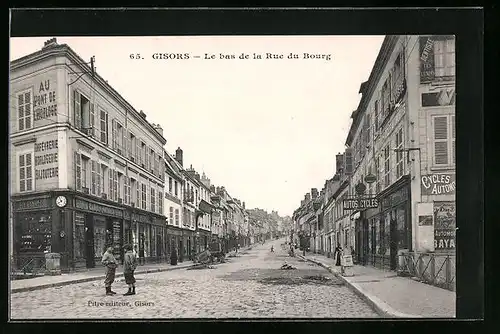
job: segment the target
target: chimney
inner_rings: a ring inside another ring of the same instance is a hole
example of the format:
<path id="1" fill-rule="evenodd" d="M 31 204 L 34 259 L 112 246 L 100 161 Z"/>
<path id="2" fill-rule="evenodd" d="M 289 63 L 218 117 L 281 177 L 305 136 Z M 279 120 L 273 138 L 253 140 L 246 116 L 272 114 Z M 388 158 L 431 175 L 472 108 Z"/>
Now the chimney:
<path id="1" fill-rule="evenodd" d="M 154 129 L 163 137 L 163 131 L 162 127 L 158 124 L 152 124 Z"/>
<path id="2" fill-rule="evenodd" d="M 311 199 L 311 194 L 309 193 L 308 192 L 305 196 L 306 203 L 307 201 L 308 203 Z"/>
<path id="3" fill-rule="evenodd" d="M 175 159 L 181 166 L 182 168 L 183 166 L 183 152 L 181 148 L 179 146 L 178 148 L 175 152 Z"/>
<path id="4" fill-rule="evenodd" d="M 140 111 L 140 116 L 145 119 L 146 119 L 146 115 L 141 109 Z"/>
<path id="5" fill-rule="evenodd" d="M 44 43 L 44 47 L 43 45 L 42 50 L 48 48 L 55 46 L 57 46 L 58 45 L 57 40 L 56 38 L 51 38 L 53 39 L 50 39 L 45 42 Z"/>
<path id="6" fill-rule="evenodd" d="M 210 188 L 210 190 L 212 193 L 216 193 L 216 187 L 213 185 L 211 185 Z"/>
<path id="7" fill-rule="evenodd" d="M 316 199 L 318 196 L 318 192 L 317 188 L 311 188 L 311 195 L 312 199 Z"/>
<path id="8" fill-rule="evenodd" d="M 242 205 L 243 209 L 246 209 L 245 204 L 245 202 L 242 202 Z"/>

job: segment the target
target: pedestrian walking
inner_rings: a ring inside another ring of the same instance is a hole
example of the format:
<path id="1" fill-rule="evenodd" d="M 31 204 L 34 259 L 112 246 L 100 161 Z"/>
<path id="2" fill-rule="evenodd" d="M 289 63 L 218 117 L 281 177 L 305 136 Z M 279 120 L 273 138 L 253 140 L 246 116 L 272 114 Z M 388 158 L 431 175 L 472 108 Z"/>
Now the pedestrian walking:
<path id="1" fill-rule="evenodd" d="M 271 246 L 271 252 L 274 252 L 274 248 L 275 247 Z"/>
<path id="2" fill-rule="evenodd" d="M 135 284 L 136 280 L 134 276 L 134 272 L 137 266 L 137 258 L 132 249 L 132 245 L 125 245 L 124 248 L 126 252 L 124 256 L 124 275 L 125 281 L 128 286 L 128 291 L 123 296 L 131 295 L 135 295 Z"/>
<path id="3" fill-rule="evenodd" d="M 103 255 L 101 262 L 105 266 L 106 270 L 105 274 L 106 274 L 105 280 L 104 282 L 106 291 L 106 295 L 112 295 L 117 294 L 111 290 L 111 286 L 114 281 L 117 264 L 116 260 L 113 254 L 113 247 L 108 247 L 106 251 Z"/>
<path id="4" fill-rule="evenodd" d="M 333 256 L 335 260 L 336 264 L 334 265 L 339 266 L 341 265 L 341 259 L 342 249 L 340 245 L 341 244 L 338 244 L 334 251 L 334 256 Z"/>

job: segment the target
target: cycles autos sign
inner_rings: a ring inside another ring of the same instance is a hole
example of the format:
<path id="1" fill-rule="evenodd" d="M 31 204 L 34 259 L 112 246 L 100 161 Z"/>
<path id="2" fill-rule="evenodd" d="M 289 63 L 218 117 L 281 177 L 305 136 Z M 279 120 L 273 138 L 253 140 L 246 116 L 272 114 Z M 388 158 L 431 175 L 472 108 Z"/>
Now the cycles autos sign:
<path id="1" fill-rule="evenodd" d="M 455 194 L 456 186 L 455 174 L 430 174 L 428 175 L 423 175 L 421 178 L 421 191 L 422 195 L 451 195 Z"/>
<path id="2" fill-rule="evenodd" d="M 372 208 L 377 208 L 379 204 L 377 198 L 354 198 L 350 199 L 347 199 L 343 200 L 343 209 L 346 210 L 360 210 Z"/>

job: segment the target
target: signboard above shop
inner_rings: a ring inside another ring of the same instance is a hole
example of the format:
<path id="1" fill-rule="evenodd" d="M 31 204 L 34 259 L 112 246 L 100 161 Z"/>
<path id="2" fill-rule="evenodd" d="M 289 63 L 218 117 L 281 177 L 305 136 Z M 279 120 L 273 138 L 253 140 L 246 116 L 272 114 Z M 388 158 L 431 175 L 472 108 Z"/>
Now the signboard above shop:
<path id="1" fill-rule="evenodd" d="M 355 198 L 347 199 L 343 200 L 343 205 L 344 211 L 351 210 L 360 210 L 373 208 L 377 208 L 379 204 L 378 199 L 374 197 L 369 197 L 371 198 Z"/>
<path id="2" fill-rule="evenodd" d="M 430 174 L 421 176 L 421 195 L 454 195 L 456 190 L 456 183 L 455 174 Z"/>

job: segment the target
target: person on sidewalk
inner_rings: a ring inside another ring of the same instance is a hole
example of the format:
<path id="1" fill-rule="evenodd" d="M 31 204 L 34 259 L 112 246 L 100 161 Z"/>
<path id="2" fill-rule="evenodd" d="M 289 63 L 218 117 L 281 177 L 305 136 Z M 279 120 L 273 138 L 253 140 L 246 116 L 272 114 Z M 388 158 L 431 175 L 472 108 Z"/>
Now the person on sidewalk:
<path id="1" fill-rule="evenodd" d="M 274 248 L 275 247 L 271 246 L 271 252 L 274 252 Z"/>
<path id="2" fill-rule="evenodd" d="M 128 286 L 128 291 L 123 295 L 126 296 L 131 295 L 135 295 L 135 283 L 136 281 L 134 276 L 134 272 L 137 266 L 137 259 L 132 249 L 132 245 L 125 245 L 124 248 L 126 252 L 124 256 L 124 275 L 125 281 Z"/>
<path id="3" fill-rule="evenodd" d="M 113 254 L 113 247 L 108 247 L 106 251 L 103 255 L 101 262 L 105 266 L 106 270 L 105 275 L 106 273 L 106 277 L 104 282 L 106 291 L 106 295 L 112 295 L 117 294 L 111 290 L 111 286 L 114 281 L 115 277 L 115 274 L 117 266 L 116 260 Z"/>
<path id="4" fill-rule="evenodd" d="M 340 245 L 341 244 L 338 244 L 334 251 L 334 255 L 333 256 L 335 260 L 335 264 L 336 266 L 340 266 L 341 264 L 341 259 L 342 249 Z"/>

